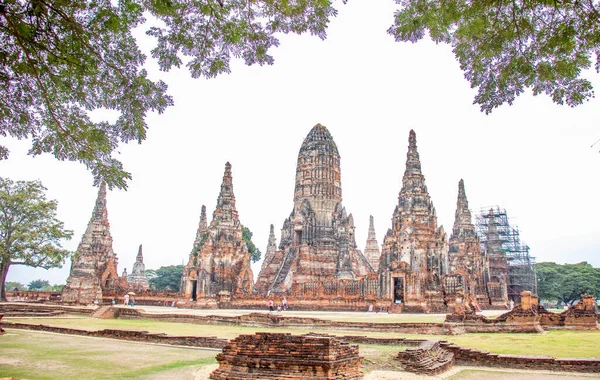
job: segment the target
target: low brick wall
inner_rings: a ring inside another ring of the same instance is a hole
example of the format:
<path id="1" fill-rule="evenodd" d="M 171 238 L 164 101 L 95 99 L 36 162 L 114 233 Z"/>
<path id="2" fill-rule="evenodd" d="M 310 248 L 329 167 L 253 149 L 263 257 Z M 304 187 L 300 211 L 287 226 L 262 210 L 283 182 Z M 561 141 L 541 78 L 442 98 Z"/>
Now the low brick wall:
<path id="1" fill-rule="evenodd" d="M 220 380 L 279 379 L 317 379 L 321 380 L 338 379 L 359 379 L 363 377 L 360 368 L 362 359 L 359 355 L 358 346 L 345 343 L 335 338 L 323 336 L 281 334 L 277 333 L 258 333 L 253 335 L 242 335 L 231 341 L 227 345 L 216 358 L 219 363 L 219 368 L 209 375 L 211 379 Z"/>
<path id="2" fill-rule="evenodd" d="M 97 308 L 91 307 L 82 307 L 58 305 L 25 303 L 17 302 L 9 302 L 7 303 L 0 303 L 0 313 L 4 314 L 7 316 L 19 316 L 26 317 L 31 316 L 35 317 L 40 316 L 55 316 L 63 314 L 91 315 Z"/>
<path id="3" fill-rule="evenodd" d="M 205 316 L 174 314 L 149 314 L 139 310 L 126 308 L 115 308 L 119 311 L 115 318 L 130 319 L 146 319 L 169 322 L 242 326 L 257 327 L 297 327 L 320 328 L 334 330 L 378 331 L 413 334 L 426 334 L 445 335 L 454 333 L 452 324 L 438 323 L 386 323 L 364 322 L 347 322 L 335 321 L 313 318 L 289 317 L 272 313 L 254 313 L 238 316 L 217 316 L 213 315 Z"/>
<path id="4" fill-rule="evenodd" d="M 441 347 L 451 351 L 454 355 L 455 364 L 460 365 L 491 367 L 518 369 L 543 370 L 577 372 L 600 373 L 600 359 L 560 359 L 549 357 L 521 356 L 522 355 L 501 355 L 467 348 L 463 348 L 447 342 L 441 342 Z"/>
<path id="5" fill-rule="evenodd" d="M 184 346 L 214 348 L 221 349 L 227 344 L 228 340 L 215 337 L 177 336 L 173 336 L 160 333 L 151 333 L 144 331 L 108 329 L 92 331 L 61 327 L 51 326 L 40 324 L 29 324 L 5 322 L 0 322 L 0 326 L 9 329 L 20 329 L 49 332 L 73 335 L 99 337 L 123 340 Z"/>
<path id="6" fill-rule="evenodd" d="M 291 295 L 286 298 L 289 310 L 314 311 L 344 311 L 367 312 L 372 304 L 374 311 L 387 312 L 391 303 L 390 300 L 351 299 L 335 298 L 296 298 Z M 261 296 L 249 296 L 243 299 L 233 299 L 226 305 L 218 305 L 222 308 L 239 309 L 262 310 L 268 310 L 267 304 L 269 299 L 273 299 L 275 305 L 282 304 L 282 299 L 278 296 L 269 297 Z"/>

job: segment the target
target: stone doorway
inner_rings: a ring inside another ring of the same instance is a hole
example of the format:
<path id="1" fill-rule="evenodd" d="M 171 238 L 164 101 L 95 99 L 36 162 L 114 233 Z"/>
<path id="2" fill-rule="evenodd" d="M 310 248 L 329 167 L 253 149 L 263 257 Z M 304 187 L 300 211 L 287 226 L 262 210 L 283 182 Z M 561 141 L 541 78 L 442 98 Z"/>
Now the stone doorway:
<path id="1" fill-rule="evenodd" d="M 195 301 L 197 300 L 197 287 L 198 281 L 196 280 L 192 280 L 192 300 Z"/>
<path id="2" fill-rule="evenodd" d="M 404 278 L 402 277 L 395 277 L 394 280 L 394 303 L 404 303 Z"/>
<path id="3" fill-rule="evenodd" d="M 298 230 L 296 231 L 295 232 L 295 241 L 296 245 L 300 245 L 302 241 L 302 230 Z"/>

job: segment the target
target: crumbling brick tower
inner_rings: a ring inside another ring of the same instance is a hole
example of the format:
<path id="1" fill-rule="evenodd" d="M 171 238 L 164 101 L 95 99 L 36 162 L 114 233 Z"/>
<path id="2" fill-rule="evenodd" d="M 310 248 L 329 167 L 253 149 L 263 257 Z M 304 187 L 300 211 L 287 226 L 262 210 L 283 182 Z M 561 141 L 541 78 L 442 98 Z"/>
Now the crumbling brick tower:
<path id="1" fill-rule="evenodd" d="M 464 186 L 464 182 L 461 178 L 458 187 L 457 208 L 456 208 L 454 225 L 449 242 L 449 274 L 444 277 L 444 287 L 447 302 L 451 304 L 456 297 L 458 289 L 462 289 L 462 294 L 471 302 L 476 303 L 484 307 L 490 304 L 485 279 L 488 269 L 488 263 L 482 252 L 479 239 L 474 226 L 469 208 Z"/>
<path id="2" fill-rule="evenodd" d="M 117 271 L 118 259 L 112 248 L 112 238 L 108 219 L 106 203 L 106 184 L 101 183 L 92 216 L 76 252 L 72 259 L 70 274 L 61 296 L 63 303 L 91 304 L 96 300 L 101 303 L 103 291 L 116 291 L 119 287 L 127 286 L 126 279 L 119 278 Z"/>
<path id="3" fill-rule="evenodd" d="M 202 215 L 190 259 L 184 270 L 182 281 L 182 294 L 185 298 L 194 300 L 201 297 L 213 297 L 220 296 L 226 293 L 230 295 L 238 295 L 251 293 L 253 285 L 253 276 L 250 264 L 250 255 L 247 247 L 242 237 L 242 228 L 236 208 L 232 182 L 231 165 L 227 161 L 223 179 L 212 221 L 207 228 L 206 223 L 205 207 L 202 208 Z"/>
<path id="4" fill-rule="evenodd" d="M 316 124 L 309 133 L 302 144 L 298 156 L 294 195 L 294 208 L 289 217 L 284 221 L 279 248 L 267 265 L 263 266 L 255 287 L 256 292 L 288 292 L 294 282 L 303 283 L 360 278 L 372 272 L 372 268 L 361 252 L 356 248 L 353 216 L 347 214 L 342 204 L 340 157 L 336 144 L 326 127 Z"/>
<path id="5" fill-rule="evenodd" d="M 385 235 L 379 271 L 381 297 L 393 299 L 393 310 L 408 312 L 446 312 L 442 288 L 442 278 L 448 270 L 446 235 L 442 226 L 438 227 L 436 212 L 425 184 L 425 179 L 421 171 L 421 165 L 416 143 L 416 133 L 411 129 L 409 136 L 409 144 L 406 163 L 406 167 L 398 200 L 392 219 L 392 229 Z"/>

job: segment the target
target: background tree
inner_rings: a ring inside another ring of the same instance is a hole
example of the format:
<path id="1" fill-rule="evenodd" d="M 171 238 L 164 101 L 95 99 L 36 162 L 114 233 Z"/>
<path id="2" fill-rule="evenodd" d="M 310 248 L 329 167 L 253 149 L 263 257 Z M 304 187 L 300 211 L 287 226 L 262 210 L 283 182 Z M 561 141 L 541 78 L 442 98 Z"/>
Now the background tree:
<path id="1" fill-rule="evenodd" d="M 243 239 L 246 243 L 249 253 L 250 253 L 252 262 L 254 263 L 260 260 L 261 256 L 261 252 L 255 245 L 252 241 L 251 239 L 253 234 L 252 233 L 248 228 L 242 225 L 242 230 L 243 232 L 242 237 Z"/>
<path id="2" fill-rule="evenodd" d="M 556 103 L 577 106 L 594 95 L 591 83 L 581 77 L 581 71 L 594 65 L 596 71 L 600 71 L 600 1 L 548 1 L 544 0 L 526 1 L 476 1 L 456 0 L 444 1 L 422 0 L 395 0 L 403 7 L 395 13 L 394 23 L 387 31 L 398 41 L 416 42 L 424 37 L 426 30 L 436 43 L 449 43 L 467 79 L 478 91 L 474 100 L 487 114 L 503 103 L 511 104 L 526 88 L 531 88 L 534 95 L 545 93 Z"/>
<path id="3" fill-rule="evenodd" d="M 596 297 L 600 297 L 600 268 L 595 268 L 587 262 L 575 264 L 566 264 L 562 265 L 546 262 L 546 263 L 537 263 L 536 268 L 538 279 L 538 294 L 541 299 L 562 301 L 565 304 L 571 304 L 575 301 L 581 298 L 581 295 L 588 293 Z"/>
<path id="4" fill-rule="evenodd" d="M 19 282 L 17 282 L 9 281 L 5 283 L 5 288 L 9 290 L 12 289 L 16 288 L 20 290 L 25 290 L 26 288 L 27 287 L 23 284 Z"/>
<path id="5" fill-rule="evenodd" d="M 42 0 L 1 0 L 0 9 L 0 134 L 33 141 L 29 154 L 51 153 L 60 160 L 80 161 L 91 170 L 97 184 L 104 179 L 109 187 L 125 188 L 131 176 L 112 155 L 119 143 L 132 141 L 142 142 L 146 137 L 146 115 L 148 111 L 162 112 L 173 103 L 164 82 L 150 80 L 142 67 L 146 58 L 141 52 L 132 34 L 132 29 L 145 23 L 147 17 L 160 21 L 159 26 L 147 27 L 147 34 L 156 38 L 158 44 L 151 52 L 163 71 L 182 66 L 184 56 L 192 77 L 214 77 L 222 73 L 230 73 L 230 57 L 241 58 L 248 64 L 273 64 L 270 48 L 280 45 L 275 33 L 310 33 L 324 39 L 329 19 L 337 14 L 331 0 L 275 1 L 271 0 L 224 1 L 220 0 L 118 0 L 114 1 Z M 88 116 L 89 110 L 108 109 L 117 111 L 120 115 L 115 122 L 93 122 Z M 7 148 L 0 145 L 0 159 L 8 157 Z"/>
<path id="6" fill-rule="evenodd" d="M 51 286 L 48 280 L 37 279 L 32 281 L 28 284 L 28 290 L 45 290 L 51 288 Z"/>
<path id="7" fill-rule="evenodd" d="M 11 265 L 23 265 L 46 268 L 61 267 L 70 252 L 62 248 L 61 243 L 62 239 L 70 239 L 74 232 L 64 229 L 63 223 L 56 218 L 57 201 L 53 200 L 47 201 L 45 195 L 46 188 L 38 181 L 14 181 L 0 177 L 0 301 L 6 301 L 5 284 L 7 274 Z"/>
<path id="8" fill-rule="evenodd" d="M 178 292 L 180 289 L 180 285 L 184 267 L 183 265 L 173 265 L 171 266 L 163 266 L 156 270 L 146 270 L 146 274 L 148 277 L 148 272 L 150 272 L 149 283 L 152 289 L 163 291 L 171 291 Z"/>

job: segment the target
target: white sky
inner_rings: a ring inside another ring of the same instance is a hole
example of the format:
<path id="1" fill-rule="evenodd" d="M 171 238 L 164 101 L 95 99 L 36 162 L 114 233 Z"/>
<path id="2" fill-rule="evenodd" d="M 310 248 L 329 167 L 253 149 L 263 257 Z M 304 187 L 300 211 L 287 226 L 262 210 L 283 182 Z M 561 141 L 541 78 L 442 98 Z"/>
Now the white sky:
<path id="1" fill-rule="evenodd" d="M 271 222 L 275 227 L 278 242 L 282 223 L 292 210 L 296 159 L 302 140 L 317 122 L 328 127 L 341 153 L 343 204 L 354 216 L 358 246 L 363 250 L 367 238 L 369 215 L 373 215 L 379 244 L 390 225 L 405 165 L 409 129 L 415 129 L 422 168 L 440 222 L 449 235 L 453 224 L 459 178 L 464 178 L 469 205 L 473 211 L 496 204 L 505 208 L 538 261 L 574 262 L 586 261 L 600 267 L 600 152 L 600 144 L 590 147 L 600 136 L 598 98 L 574 109 L 553 104 L 547 96 L 520 95 L 513 106 L 504 105 L 486 117 L 472 102 L 475 92 L 465 80 L 449 46 L 422 41 L 417 44 L 397 43 L 385 31 L 392 23 L 395 4 L 391 1 L 350 1 L 330 24 L 327 41 L 309 36 L 280 36 L 281 46 L 273 51 L 275 66 L 247 67 L 240 61 L 232 63 L 232 74 L 210 80 L 192 79 L 185 69 L 161 73 L 150 57 L 146 64 L 152 78 L 165 80 L 176 103 L 162 115 L 150 114 L 148 138 L 141 144 L 122 145 L 119 157 L 133 176 L 128 191 L 113 191 L 108 194 L 108 213 L 120 274 L 125 266 L 130 273 L 140 243 L 147 270 L 186 262 L 195 236 L 201 205 L 206 204 L 209 222 L 215 207 L 226 160 L 232 163 L 234 191 L 241 222 L 254 232 L 254 241 L 264 254 Z M 33 158 L 26 155 L 30 142 L 1 139 L 11 150 L 10 159 L 0 162 L 0 175 L 15 180 L 41 180 L 48 189 L 48 198 L 59 201 L 58 216 L 75 235 L 65 246 L 75 251 L 91 215 L 97 191 L 92 185 L 92 177 L 80 163 L 60 162 L 49 156 Z M 69 261 L 62 269 L 46 270 L 12 266 L 6 280 L 26 283 L 38 278 L 64 284 L 69 273 Z M 147 54 L 155 42 L 140 32 L 140 43 Z M 596 90 L 600 92 L 600 76 L 590 71 Z M 260 267 L 259 263 L 252 266 L 256 278 Z"/>

